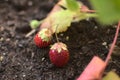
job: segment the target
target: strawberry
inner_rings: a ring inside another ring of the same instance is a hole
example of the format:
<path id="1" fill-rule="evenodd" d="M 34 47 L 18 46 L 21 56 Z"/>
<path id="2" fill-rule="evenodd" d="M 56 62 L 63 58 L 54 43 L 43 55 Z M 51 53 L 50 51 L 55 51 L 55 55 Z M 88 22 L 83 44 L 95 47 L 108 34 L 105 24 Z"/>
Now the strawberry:
<path id="1" fill-rule="evenodd" d="M 49 54 L 50 60 L 54 65 L 58 67 L 63 67 L 66 63 L 67 65 L 67 63 L 69 59 L 69 52 L 66 45 L 64 43 L 60 42 L 56 43 L 50 48 Z"/>
<path id="2" fill-rule="evenodd" d="M 37 46 L 41 48 L 46 47 L 50 44 L 51 39 L 52 35 L 50 30 L 45 28 L 46 29 L 43 29 L 36 34 L 34 38 L 34 41 Z"/>

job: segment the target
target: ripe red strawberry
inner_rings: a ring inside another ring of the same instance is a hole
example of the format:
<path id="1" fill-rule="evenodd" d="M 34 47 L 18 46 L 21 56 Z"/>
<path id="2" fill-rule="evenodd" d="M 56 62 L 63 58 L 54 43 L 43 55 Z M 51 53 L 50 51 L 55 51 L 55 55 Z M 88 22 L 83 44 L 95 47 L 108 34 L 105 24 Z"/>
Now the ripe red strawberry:
<path id="1" fill-rule="evenodd" d="M 45 28 L 46 29 L 43 29 L 36 34 L 34 38 L 34 41 L 37 46 L 41 48 L 46 47 L 50 44 L 51 39 L 52 35 L 50 30 Z"/>
<path id="2" fill-rule="evenodd" d="M 59 43 L 56 43 L 50 48 L 49 55 L 51 62 L 58 67 L 61 67 L 65 65 L 65 63 L 66 65 L 69 59 L 69 52 L 66 45 L 61 42 L 57 42 Z"/>

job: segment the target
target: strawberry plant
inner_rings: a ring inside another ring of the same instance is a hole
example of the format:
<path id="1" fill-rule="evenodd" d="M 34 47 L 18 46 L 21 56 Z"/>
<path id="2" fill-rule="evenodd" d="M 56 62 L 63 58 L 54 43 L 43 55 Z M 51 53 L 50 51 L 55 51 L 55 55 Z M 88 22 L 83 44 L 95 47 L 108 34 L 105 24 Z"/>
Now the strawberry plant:
<path id="1" fill-rule="evenodd" d="M 55 34 L 66 31 L 70 26 L 72 22 L 78 22 L 78 21 L 92 17 L 97 18 L 104 24 L 110 24 L 120 20 L 119 14 L 120 12 L 116 10 L 119 9 L 120 11 L 120 7 L 117 5 L 120 4 L 120 1 L 116 0 L 115 3 L 113 0 L 109 1 L 108 0 L 102 1 L 101 0 L 99 4 L 98 1 L 94 0 L 91 0 L 92 5 L 93 5 L 96 10 L 91 10 L 83 4 L 82 3 L 75 0 L 60 0 L 54 7 L 52 10 L 44 20 L 41 24 L 39 33 L 37 34 L 36 35 L 34 39 L 36 45 L 40 47 L 40 48 L 43 47 L 49 46 L 48 45 L 52 35 L 52 34 L 56 33 Z M 111 57 L 112 53 L 113 50 L 116 42 L 119 30 L 120 25 L 120 21 L 117 27 L 115 36 L 114 40 L 110 49 L 107 57 L 105 61 L 104 61 L 95 55 L 93 58 L 81 75 L 77 80 L 101 80 L 102 78 L 103 73 Z M 49 55 L 51 62 L 58 67 L 62 67 L 63 66 L 68 62 L 69 58 L 69 52 L 66 46 L 66 45 L 61 42 L 57 42 L 50 48 Z M 105 9 L 103 9 L 103 5 L 104 7 L 107 3 L 108 4 L 108 5 Z M 46 34 L 46 27 L 48 32 L 50 31 L 51 32 Z M 109 2 L 109 4 L 108 3 L 106 2 Z M 57 27 L 57 31 L 56 29 Z M 108 15 L 109 14 L 111 15 Z"/>
<path id="2" fill-rule="evenodd" d="M 119 60 L 120 52 L 120 36 L 119 32 L 120 28 L 120 1 L 118 0 L 1 0 L 0 7 L 1 8 L 0 13 L 0 76 L 1 80 L 39 80 L 37 79 L 44 80 L 100 80 L 120 80 L 120 58 Z M 91 10 L 86 6 L 90 6 L 88 2 L 89 1 L 93 10 Z M 30 20 L 32 19 L 38 19 L 36 20 Z M 13 1 L 15 1 L 15 5 Z M 28 21 L 30 21 L 29 23 L 28 25 Z M 117 38 L 118 35 L 118 40 Z"/>

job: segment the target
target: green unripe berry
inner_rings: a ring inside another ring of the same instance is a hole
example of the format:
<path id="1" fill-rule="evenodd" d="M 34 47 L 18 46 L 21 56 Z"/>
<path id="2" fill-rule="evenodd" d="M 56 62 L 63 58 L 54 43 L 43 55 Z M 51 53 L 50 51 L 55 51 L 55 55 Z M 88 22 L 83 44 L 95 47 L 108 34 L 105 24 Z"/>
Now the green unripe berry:
<path id="1" fill-rule="evenodd" d="M 30 23 L 31 28 L 33 29 L 37 28 L 40 24 L 41 23 L 37 20 L 32 20 Z"/>

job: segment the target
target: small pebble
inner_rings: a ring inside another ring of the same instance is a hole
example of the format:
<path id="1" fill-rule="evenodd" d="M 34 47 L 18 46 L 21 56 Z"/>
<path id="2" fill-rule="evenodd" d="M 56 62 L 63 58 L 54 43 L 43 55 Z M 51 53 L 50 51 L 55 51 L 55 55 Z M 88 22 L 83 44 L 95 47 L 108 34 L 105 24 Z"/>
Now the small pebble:
<path id="1" fill-rule="evenodd" d="M 0 30 L 1 32 L 4 31 L 4 27 L 0 25 Z"/>
<path id="2" fill-rule="evenodd" d="M 17 76 L 19 75 L 15 75 L 15 78 L 19 77 Z"/>
<path id="3" fill-rule="evenodd" d="M 83 54 L 81 51 L 79 54 Z"/>
<path id="4" fill-rule="evenodd" d="M 86 21 L 89 21 L 91 19 L 87 18 Z"/>
<path id="5" fill-rule="evenodd" d="M 0 39 L 1 42 L 5 40 L 4 39 L 2 36 Z"/>
<path id="6" fill-rule="evenodd" d="M 66 40 L 68 41 L 69 40 L 69 36 L 66 36 Z"/>
<path id="7" fill-rule="evenodd" d="M 97 27 L 99 26 L 94 26 L 95 29 L 99 28 Z"/>
<path id="8" fill-rule="evenodd" d="M 28 3 L 28 6 L 32 6 L 33 4 L 32 0 L 31 2 L 30 0 Z"/>
<path id="9" fill-rule="evenodd" d="M 43 57 L 42 60 L 43 61 L 46 59 Z"/>
<path id="10" fill-rule="evenodd" d="M 1 61 L 5 58 L 3 56 L 0 56 L 0 61 Z"/>
<path id="11" fill-rule="evenodd" d="M 22 44 L 18 44 L 18 47 L 23 48 L 23 45 Z"/>
<path id="12" fill-rule="evenodd" d="M 25 14 L 25 10 L 24 12 L 23 10 L 18 13 L 20 16 L 26 15 Z"/>
<path id="13" fill-rule="evenodd" d="M 16 64 L 21 65 L 19 62 Z"/>
<path id="14" fill-rule="evenodd" d="M 4 57 L 6 54 L 7 53 L 3 53 Z"/>
<path id="15" fill-rule="evenodd" d="M 113 28 L 117 28 L 116 24 L 114 27 L 113 25 Z"/>
<path id="16" fill-rule="evenodd" d="M 31 58 L 33 58 L 35 54 L 33 51 L 31 54 Z"/>
<path id="17" fill-rule="evenodd" d="M 10 26 L 14 26 L 15 22 L 13 21 L 7 21 L 7 25 Z"/>
<path id="18" fill-rule="evenodd" d="M 61 36 L 65 35 L 61 33 L 60 36 Z"/>
<path id="19" fill-rule="evenodd" d="M 9 42 L 10 40 L 10 38 L 7 38 L 6 41 Z"/>
<path id="20" fill-rule="evenodd" d="M 21 76 L 26 77 L 26 75 L 24 74 Z"/>
<path id="21" fill-rule="evenodd" d="M 103 42 L 102 45 L 105 46 L 107 45 L 107 42 Z"/>

